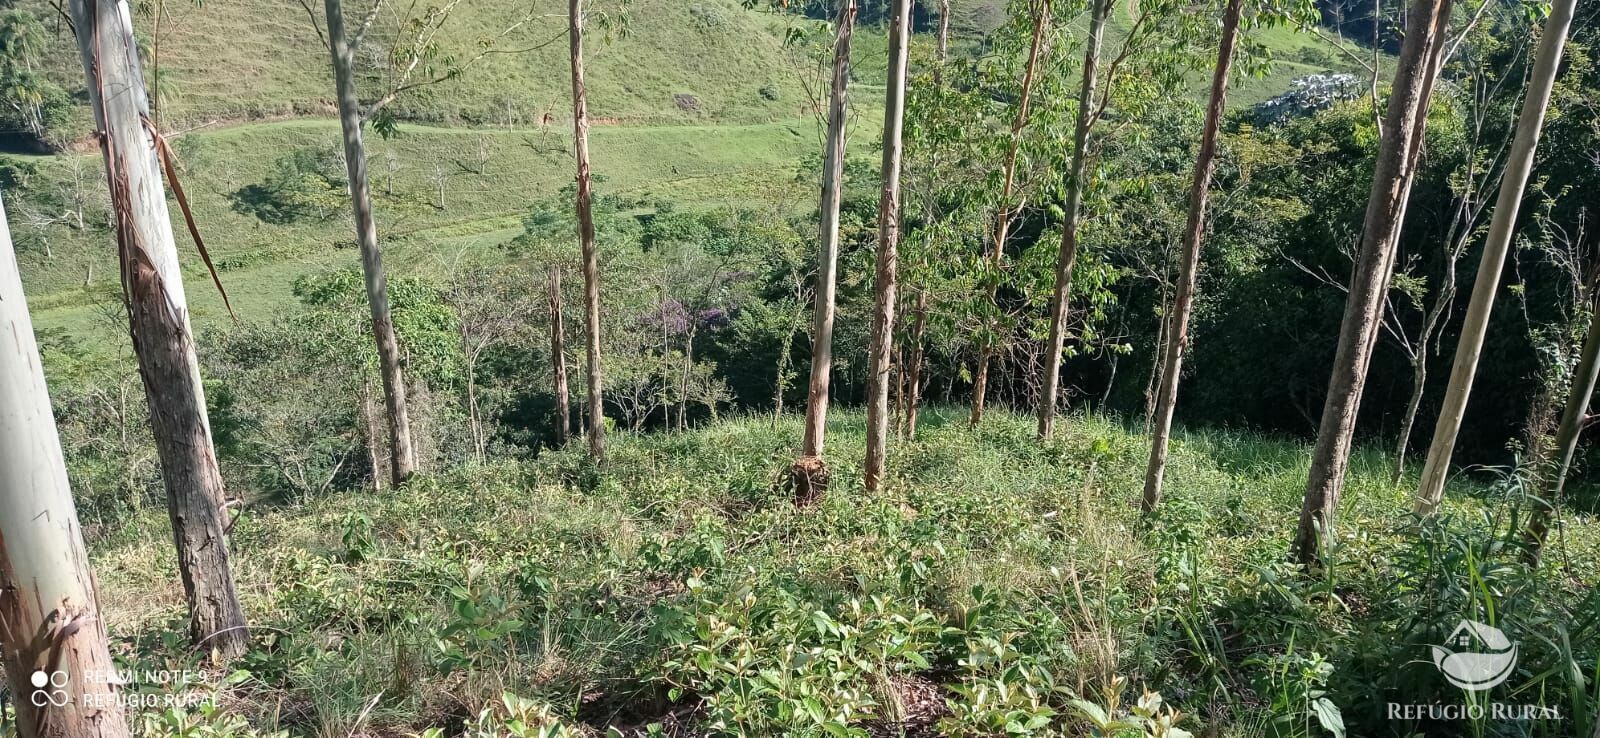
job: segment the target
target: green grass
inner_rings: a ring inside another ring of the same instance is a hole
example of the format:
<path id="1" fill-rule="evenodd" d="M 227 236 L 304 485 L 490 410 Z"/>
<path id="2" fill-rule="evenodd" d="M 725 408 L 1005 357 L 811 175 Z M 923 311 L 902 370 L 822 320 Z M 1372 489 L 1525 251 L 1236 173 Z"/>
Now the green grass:
<path id="1" fill-rule="evenodd" d="M 803 100 L 792 92 L 775 101 L 762 98 L 760 89 L 771 82 L 788 89 L 789 51 L 781 46 L 787 17 L 742 10 L 736 0 L 637 0 L 628 12 L 628 33 L 607 39 L 597 27 L 588 46 L 592 116 L 639 122 L 755 122 L 796 116 Z M 165 125 L 183 128 L 214 119 L 233 120 L 328 114 L 333 101 L 328 57 L 305 12 L 292 0 L 209 3 L 166 2 L 169 17 L 160 36 Z M 473 0 L 459 4 L 437 40 L 440 51 L 464 62 L 477 54 L 480 42 L 494 38 L 531 9 L 539 14 L 494 47 L 507 53 L 489 54 L 458 79 L 423 89 L 396 105 L 412 118 L 446 123 L 533 124 L 546 115 L 570 118 L 565 6 Z M 60 33 L 46 49 L 53 76 L 70 90 L 83 88 L 82 70 L 68 34 Z M 395 35 L 401 3 L 382 15 L 368 38 L 374 55 Z M 49 20 L 57 15 L 43 0 L 25 0 L 20 5 Z M 354 26 L 370 2 L 346 2 L 346 16 Z M 147 49 L 151 46 L 152 22 L 141 15 L 135 22 Z M 698 109 L 683 109 L 675 96 L 686 94 L 699 99 Z M 370 91 L 382 85 L 375 75 L 362 83 Z M 418 9 L 439 3 L 418 3 Z"/>
<path id="2" fill-rule="evenodd" d="M 821 146 L 804 81 L 818 69 L 782 43 L 784 29 L 809 22 L 796 17 L 746 11 L 730 0 L 683 3 L 641 0 L 633 5 L 629 34 L 593 45 L 590 69 L 594 162 L 603 192 L 694 204 L 809 208 L 813 184 L 794 180 L 797 166 Z M 168 129 L 199 128 L 176 138 L 198 219 L 241 315 L 263 316 L 289 303 L 289 286 L 300 276 L 355 262 L 347 218 L 276 226 L 233 210 L 230 194 L 263 180 L 278 158 L 299 148 L 335 146 L 338 129 L 328 116 L 328 77 L 322 49 L 298 8 L 287 2 L 265 15 L 258 3 L 173 4 L 161 45 Z M 479 127 L 434 127 L 410 122 L 393 142 L 368 137 L 380 230 L 396 272 L 429 273 L 461 248 L 486 249 L 515 235 L 518 217 L 570 181 L 565 45 L 555 44 L 521 55 L 491 55 L 461 78 L 409 95 L 399 111 L 411 119 Z M 59 225 L 18 237 L 25 280 L 39 327 L 69 329 L 96 344 L 121 338 L 116 322 L 101 318 L 116 285 L 114 253 L 103 228 L 81 232 Z M 870 156 L 882 91 L 885 39 L 877 29 L 857 34 L 853 134 L 856 155 Z M 1313 53 L 1344 61 L 1319 38 L 1273 29 L 1262 39 L 1282 60 L 1268 77 L 1240 81 L 1231 99 L 1236 106 L 1250 104 L 1282 91 L 1292 77 L 1322 69 L 1296 60 Z M 510 5 L 464 2 L 441 42 L 446 48 L 463 48 L 513 17 Z M 183 250 L 194 315 L 201 325 L 226 316 L 192 248 Z M 970 39 L 991 30 L 1003 4 L 991 0 L 957 2 L 955 32 Z M 44 171 L 25 189 L 44 196 L 63 190 L 72 172 L 65 157 L 35 157 Z M 71 88 L 81 73 L 64 35 L 49 50 L 53 73 Z M 105 221 L 93 157 L 80 158 L 92 223 Z M 514 40 L 530 46 L 561 31 L 559 16 L 537 18 Z M 448 177 L 445 209 L 434 207 L 435 175 Z M 702 104 L 698 111 L 682 110 L 673 96 L 693 93 Z M 470 171 L 481 144 L 491 157 L 485 174 Z M 229 121 L 286 116 L 289 120 L 242 124 Z M 389 160 L 400 163 L 389 195 Z M 760 94 L 768 86 L 778 89 L 777 101 Z M 35 235 L 49 240 L 49 256 Z"/>
<path id="3" fill-rule="evenodd" d="M 1322 653 L 1337 669 L 1333 696 L 1355 721 L 1373 659 L 1392 657 L 1398 674 L 1427 653 L 1393 641 L 1418 613 L 1408 602 L 1441 609 L 1453 624 L 1456 603 L 1412 590 L 1430 581 L 1410 556 L 1428 550 L 1439 564 L 1453 560 L 1451 547 L 1480 541 L 1483 520 L 1505 504 L 1490 487 L 1456 486 L 1446 500 L 1444 545 L 1430 549 L 1406 518 L 1410 485 L 1390 485 L 1381 453 L 1357 454 L 1340 513 L 1341 549 L 1329 580 L 1307 579 L 1282 565 L 1298 512 L 1307 452 L 1299 443 L 1245 433 L 1206 431 L 1175 436 L 1161 523 L 1150 533 L 1138 533 L 1135 505 L 1148 439 L 1106 419 L 1073 417 L 1053 444 L 1033 441 L 1031 419 L 996 411 L 974 432 L 960 408 L 931 408 L 917 440 L 894 445 L 886 490 L 871 496 L 861 490 L 862 414 L 836 411 L 828 427 L 832 488 L 817 508 L 796 510 L 780 484 L 800 434 L 799 417 L 754 416 L 714 423 L 682 434 L 613 435 L 605 470 L 594 469 L 576 448 L 529 461 L 448 470 L 396 492 L 345 491 L 292 507 L 257 506 L 245 512 L 232 537 L 236 573 L 262 647 L 243 662 L 254 678 L 223 691 L 223 704 L 261 728 L 322 735 L 401 734 L 495 710 L 502 690 L 532 697 L 569 721 L 629 726 L 674 715 L 691 722 L 717 710 L 778 709 L 809 671 L 799 663 L 778 664 L 789 645 L 826 657 L 844 646 L 810 627 L 818 612 L 860 624 L 858 659 L 930 685 L 941 703 L 982 713 L 986 703 L 962 688 L 1023 694 L 1026 685 L 1062 711 L 1068 693 L 1099 701 L 1114 676 L 1129 690 L 1160 689 L 1177 708 L 1220 730 L 1290 713 L 1254 680 L 1265 669 L 1252 656 Z M 181 631 L 182 603 L 163 514 L 149 508 L 93 546 L 106 621 L 143 663 L 182 663 L 178 646 L 160 647 L 160 634 Z M 1570 516 L 1563 549 L 1538 577 L 1545 607 L 1574 608 L 1600 575 L 1600 520 Z M 715 674 L 769 669 L 797 680 L 745 700 Z M 1499 559 L 1481 563 L 1491 585 L 1531 630 L 1533 613 Z M 917 644 L 930 664 L 920 667 L 869 650 L 870 634 L 881 631 Z M 1009 643 L 1015 667 L 960 664 L 990 637 Z M 830 709 L 851 703 L 847 679 L 812 693 Z M 1066 710 L 1047 724 L 1070 735 L 1084 726 Z M 937 637 L 901 630 L 927 618 L 949 630 Z M 1545 664 L 1528 635 L 1527 675 Z M 708 675 L 674 659 L 703 652 Z M 1594 648 L 1578 644 L 1573 663 L 1588 670 Z M 667 698 L 669 683 L 690 694 L 677 708 Z M 702 629 L 672 637 L 681 617 Z M 1519 700 L 1560 702 L 1533 689 Z M 795 633 L 778 629 L 791 616 L 804 625 Z M 477 620 L 510 630 L 482 633 Z M 748 713 L 751 726 L 776 718 Z M 732 642 L 713 635 L 733 626 Z"/>
<path id="4" fill-rule="evenodd" d="M 480 131 L 407 125 L 396 140 L 370 140 L 376 207 L 389 261 L 397 273 L 430 273 L 463 248 L 488 249 L 521 233 L 520 219 L 535 202 L 552 197 L 573 178 L 569 134 L 562 128 Z M 338 127 L 333 121 L 301 120 L 242 126 L 188 135 L 179 149 L 186 165 L 185 184 L 213 258 L 223 267 L 221 277 L 241 316 L 261 317 L 294 302 L 288 291 L 297 276 L 354 264 L 357 259 L 348 217 L 275 226 L 233 209 L 232 193 L 262 180 L 280 155 L 300 148 L 335 146 Z M 811 182 L 797 181 L 801 161 L 818 146 L 814 120 L 798 120 L 750 125 L 596 126 L 592 132 L 592 151 L 599 192 L 695 205 L 760 203 L 810 207 Z M 52 242 L 49 256 L 36 244 L 23 250 L 20 259 L 37 327 L 90 332 L 98 339 L 117 335 L 110 322 L 96 319 L 115 284 L 116 270 L 109 234 L 96 228 L 82 233 L 59 224 L 43 233 Z M 196 252 L 180 238 L 190 301 L 198 323 L 227 317 Z M 43 191 L 66 179 L 69 170 L 62 158 L 49 158 L 33 186 Z M 869 109 L 851 134 L 858 154 L 867 155 L 877 134 Z M 434 175 L 447 172 L 446 209 L 436 208 Z M 389 175 L 384 163 L 391 152 L 403 165 L 394 175 L 394 195 L 387 195 Z M 482 175 L 473 171 L 480 141 L 492 156 Z M 96 282 L 86 289 L 80 285 L 91 268 Z"/>

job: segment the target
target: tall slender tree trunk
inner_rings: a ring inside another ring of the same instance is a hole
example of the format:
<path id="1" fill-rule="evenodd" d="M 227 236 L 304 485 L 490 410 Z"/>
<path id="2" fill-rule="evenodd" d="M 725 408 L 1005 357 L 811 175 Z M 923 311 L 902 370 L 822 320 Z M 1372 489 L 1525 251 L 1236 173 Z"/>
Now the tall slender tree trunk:
<path id="1" fill-rule="evenodd" d="M 1536 565 L 1539 561 L 1551 519 L 1563 496 L 1564 484 L 1572 463 L 1580 435 L 1589 418 L 1588 410 L 1600 375 L 1600 315 L 1593 315 L 1582 349 L 1580 361 L 1572 380 L 1570 391 L 1556 437 L 1553 452 L 1554 466 L 1546 481 L 1544 497 L 1531 514 L 1524 536 L 1527 547 L 1524 555 L 1529 564 Z"/>
<path id="2" fill-rule="evenodd" d="M 1419 344 L 1417 354 L 1410 359 L 1412 374 L 1412 384 L 1396 441 L 1392 471 L 1392 479 L 1396 484 L 1403 478 L 1410 442 L 1421 403 L 1425 393 L 1428 374 L 1426 347 L 1428 342 L 1425 336 Z"/>
<path id="3" fill-rule="evenodd" d="M 1046 29 L 1050 21 L 1050 5 L 1048 0 L 1033 0 L 1034 27 L 1020 92 L 1018 109 L 1010 130 L 1010 138 L 1003 164 L 1003 178 L 999 212 L 993 236 L 992 249 L 989 256 L 989 282 L 986 292 L 988 304 L 998 310 L 997 297 L 1005 246 L 1009 236 L 1012 218 L 1021 207 L 1012 208 L 1010 203 L 1015 187 L 1015 173 L 1022 133 L 1029 117 L 1032 94 Z M 974 374 L 972 403 L 969 423 L 974 427 L 980 424 L 984 414 L 989 372 L 1001 327 L 998 323 L 990 325 L 993 334 L 982 339 Z"/>
<path id="4" fill-rule="evenodd" d="M 147 106 L 130 11 L 125 0 L 72 0 L 70 5 L 107 172 L 125 302 L 159 456 L 182 579 L 190 612 L 190 638 L 224 662 L 245 653 L 249 637 L 231 572 L 226 537 L 225 492 L 216 459 L 176 247 L 168 213 L 156 146 L 146 122 Z"/>
<path id="5" fill-rule="evenodd" d="M 826 423 L 829 407 L 839 234 L 851 45 L 856 13 L 856 0 L 839 0 L 835 21 L 836 28 L 820 209 L 820 251 L 815 300 L 811 370 L 802 451 L 791 470 L 791 481 L 798 504 L 808 504 L 826 490 L 829 474 L 821 456 L 824 450 Z"/>
<path id="6" fill-rule="evenodd" d="M 912 354 L 908 364 L 906 381 L 908 394 L 906 413 L 903 428 L 903 435 L 909 439 L 915 437 L 922 402 L 923 372 L 925 360 L 925 349 L 924 345 L 929 309 L 929 300 L 926 287 L 918 289 L 912 313 L 912 326 L 909 340 L 912 346 Z"/>
<path id="7" fill-rule="evenodd" d="M 1408 14 L 1406 32 L 1389 100 L 1362 233 L 1360 251 L 1355 262 L 1339 340 L 1313 455 L 1294 545 L 1296 560 L 1308 566 L 1321 562 L 1324 542 L 1330 538 L 1348 463 L 1355 423 L 1394 265 L 1399 232 L 1425 130 L 1429 100 L 1445 44 L 1452 0 L 1414 0 Z"/>
<path id="8" fill-rule="evenodd" d="M 466 389 L 469 419 L 469 424 L 472 436 L 474 448 L 474 458 L 477 463 L 482 464 L 486 462 L 486 436 L 480 413 L 477 395 L 476 370 L 475 361 L 469 359 L 465 368 Z"/>
<path id="9" fill-rule="evenodd" d="M 1189 340 L 1188 330 L 1197 284 L 1199 263 L 1204 237 L 1210 185 L 1215 166 L 1216 145 L 1222 116 L 1225 112 L 1228 81 L 1232 64 L 1243 0 L 1230 0 L 1223 17 L 1218 57 L 1194 171 L 1182 262 L 1166 334 L 1165 355 L 1152 421 L 1152 446 L 1145 477 L 1141 506 L 1142 512 L 1148 516 L 1160 502 L 1174 412 L 1182 370 L 1182 359 Z"/>
<path id="10" fill-rule="evenodd" d="M 694 358 L 694 343 L 697 331 L 696 318 L 691 310 L 689 327 L 685 337 L 684 348 L 684 368 L 680 375 L 680 391 L 676 411 L 676 429 L 682 431 L 687 429 L 687 412 L 693 374 Z"/>
<path id="11" fill-rule="evenodd" d="M 367 453 L 374 491 L 383 491 L 383 474 L 380 469 L 381 463 L 380 434 L 378 414 L 373 404 L 372 397 L 371 380 L 368 378 L 363 380 L 360 398 L 363 442 Z"/>
<path id="12" fill-rule="evenodd" d="M 903 146 L 902 141 L 910 30 L 911 0 L 895 0 L 890 23 L 888 75 L 883 139 L 882 186 L 878 216 L 879 231 L 874 288 L 874 307 L 869 362 L 867 424 L 867 446 L 864 470 L 865 488 L 870 492 L 880 488 L 886 462 L 889 421 L 888 391 L 890 380 L 890 362 L 893 346 L 897 293 L 898 249 L 901 236 L 901 177 Z"/>
<path id="13" fill-rule="evenodd" d="M 943 72 L 948 61 L 951 13 L 950 0 L 939 0 L 939 17 L 936 44 L 936 57 L 937 65 L 934 71 L 935 79 L 941 86 L 943 83 Z"/>
<path id="14" fill-rule="evenodd" d="M 363 120 L 356 89 L 353 52 L 346 38 L 341 0 L 324 0 L 330 51 L 334 69 L 345 159 L 356 232 L 384 394 L 391 453 L 391 479 L 397 487 L 416 472 L 417 465 L 412 438 L 406 387 L 400 351 L 392 320 L 387 289 L 387 280 L 372 207 L 362 129 Z"/>
<path id="15" fill-rule="evenodd" d="M 1060 370 L 1063 357 L 1068 315 L 1068 301 L 1078 244 L 1081 204 L 1086 183 L 1089 138 L 1093 124 L 1093 105 L 1104 27 L 1113 0 L 1093 0 L 1088 45 L 1085 53 L 1065 208 L 1065 219 L 1059 250 L 1051 308 L 1051 332 L 1045 360 L 1037 433 L 1041 440 L 1049 440 L 1053 433 L 1059 392 Z"/>
<path id="16" fill-rule="evenodd" d="M 904 370 L 907 396 L 905 400 L 905 413 L 901 433 L 906 438 L 915 438 L 922 397 L 923 369 L 925 358 L 924 340 L 926 331 L 929 306 L 928 285 L 922 285 L 916 289 L 916 297 L 912 311 L 912 325 L 909 340 L 911 347 L 911 355 Z M 944 69 L 948 64 L 950 21 L 950 0 L 940 0 L 936 55 L 937 64 L 934 70 L 935 82 L 942 87 Z"/>
<path id="17" fill-rule="evenodd" d="M 117 697 L 117 685 L 90 676 L 115 669 L 71 492 L 41 362 L 4 213 L 0 205 L 0 336 L 0 405 L 0 571 L 0 651 L 20 735 L 71 738 L 126 738 L 131 734 Z"/>
<path id="18" fill-rule="evenodd" d="M 557 427 L 556 439 L 558 446 L 564 446 L 568 439 L 571 427 L 570 404 L 570 394 L 566 361 L 566 343 L 561 282 L 562 278 L 561 265 L 552 262 L 548 270 L 548 297 L 551 320 L 550 333 L 554 393 L 556 405 Z"/>
<path id="19" fill-rule="evenodd" d="M 600 289 L 598 254 L 592 208 L 592 188 L 588 139 L 589 125 L 583 51 L 583 0 L 569 0 L 569 38 L 574 116 L 574 133 L 577 164 L 576 187 L 576 206 L 582 251 L 585 304 L 587 411 L 587 436 L 589 452 L 594 461 L 603 461 L 605 453 L 601 346 Z"/>
<path id="20" fill-rule="evenodd" d="M 1534 67 L 1525 95 L 1507 165 L 1502 175 L 1501 186 L 1455 356 L 1452 372 L 1422 475 L 1415 507 L 1417 514 L 1432 515 L 1442 498 L 1455 444 L 1468 401 L 1520 205 L 1530 175 L 1539 138 L 1577 0 L 1556 0 L 1543 30 Z"/>

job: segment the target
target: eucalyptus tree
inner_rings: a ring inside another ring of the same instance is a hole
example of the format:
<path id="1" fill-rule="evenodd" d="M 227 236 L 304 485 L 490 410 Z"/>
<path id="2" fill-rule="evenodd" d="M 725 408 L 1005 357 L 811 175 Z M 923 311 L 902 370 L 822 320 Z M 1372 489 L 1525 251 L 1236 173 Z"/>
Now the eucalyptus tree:
<path id="1" fill-rule="evenodd" d="M 4 212 L 0 204 L 0 329 L 9 339 L 0 342 L 0 468 L 0 660 L 10 685 L 19 733 L 25 736 L 59 736 L 63 738 L 125 738 L 131 734 L 117 696 L 117 684 L 90 676 L 115 670 L 75 507 L 43 369 Z M 47 706 L 66 697 L 61 706 Z"/>
<path id="2" fill-rule="evenodd" d="M 364 118 L 356 88 L 354 49 L 359 46 L 370 19 L 357 33 L 353 42 L 346 34 L 341 0 L 324 0 L 328 45 L 333 65 L 349 189 L 370 314 L 371 326 L 378 353 L 380 376 L 384 393 L 391 462 L 390 475 L 395 486 L 403 483 L 417 470 L 417 463 L 411 432 L 410 412 L 400 349 L 394 328 L 388 293 L 388 284 L 372 206 L 362 129 Z"/>
<path id="3" fill-rule="evenodd" d="M 402 29 L 395 34 L 386 55 L 391 64 L 374 96 L 365 105 L 359 97 L 356 55 L 379 19 L 387 0 L 374 0 L 352 33 L 347 33 L 342 0 L 323 0 L 325 31 L 308 0 L 298 0 L 331 57 L 356 238 L 360 253 L 374 341 L 377 347 L 391 451 L 391 477 L 397 486 L 415 473 L 419 465 L 413 442 L 405 370 L 387 293 L 387 278 L 373 210 L 363 127 L 370 122 L 381 135 L 392 135 L 397 123 L 388 106 L 407 92 L 452 80 L 493 51 L 496 43 L 533 19 L 531 14 L 499 30 L 498 34 L 481 42 L 479 54 L 459 61 L 441 51 L 436 40 L 460 0 L 417 12 L 416 5 L 406 11 Z M 440 180 L 440 204 L 443 208 L 443 184 Z"/>
<path id="4" fill-rule="evenodd" d="M 556 444 L 562 446 L 566 445 L 571 429 L 570 393 L 566 355 L 566 333 L 562 292 L 562 265 L 553 260 L 547 267 L 547 284 L 552 374 L 552 383 L 556 406 Z"/>
<path id="5" fill-rule="evenodd" d="M 1449 384 L 1423 471 L 1414 511 L 1421 515 L 1433 514 L 1441 500 L 1455 443 L 1467 405 L 1518 212 L 1530 176 L 1541 131 L 1576 6 L 1576 0 L 1555 0 L 1544 28 L 1518 120 L 1481 260 L 1456 352 Z"/>
<path id="6" fill-rule="evenodd" d="M 1001 184 L 998 196 L 998 210 L 990 240 L 990 248 L 985 267 L 987 271 L 984 309 L 999 312 L 997 301 L 1005 250 L 1014 218 L 1022 211 L 1021 203 L 1013 207 L 1012 199 L 1016 192 L 1018 156 L 1023 142 L 1023 130 L 1029 122 L 1033 96 L 1051 17 L 1051 4 L 1049 0 L 1028 0 L 1026 6 L 1032 29 L 1027 60 L 1024 67 L 1017 101 L 1001 166 Z M 975 427 L 982 422 L 991 364 L 1002 327 L 999 320 L 990 319 L 979 339 L 979 351 L 973 375 L 973 393 L 969 423 Z"/>
<path id="7" fill-rule="evenodd" d="M 225 494 L 217 460 L 161 170 L 165 169 L 192 235 L 200 242 L 167 145 L 150 121 L 136 38 L 126 0 L 71 0 L 70 9 L 87 83 L 88 95 L 103 154 L 114 215 L 113 222 L 130 331 L 150 411 L 150 423 L 159 454 L 179 564 L 190 613 L 190 640 L 223 661 L 243 654 L 249 641 L 229 561 Z"/>
<path id="8" fill-rule="evenodd" d="M 1189 339 L 1188 329 L 1197 282 L 1199 261 L 1205 230 L 1210 185 L 1215 166 L 1217 142 L 1222 117 L 1225 111 L 1228 82 L 1243 9 L 1243 0 L 1229 0 L 1222 17 L 1218 53 L 1190 191 L 1190 203 L 1178 283 L 1166 330 L 1165 358 L 1153 416 L 1152 447 L 1147 466 L 1141 505 L 1142 512 L 1149 515 L 1160 501 L 1172 421 L 1176 402 L 1183 355 Z M 1055 402 L 1053 395 L 1045 401 Z"/>
<path id="9" fill-rule="evenodd" d="M 886 459 L 890 409 L 888 399 L 897 297 L 898 250 L 901 237 L 901 179 L 904 118 L 911 17 L 911 0 L 895 0 L 889 25 L 888 72 L 883 139 L 882 181 L 878 220 L 878 248 L 874 286 L 874 307 L 869 362 L 867 424 L 867 443 L 864 476 L 867 491 L 875 491 L 881 483 Z"/>
<path id="10" fill-rule="evenodd" d="M 1418 162 L 1434 83 L 1444 54 L 1452 0 L 1413 0 L 1407 14 L 1406 30 L 1385 115 L 1358 252 L 1349 288 L 1338 344 L 1313 454 L 1293 549 L 1296 560 L 1309 566 L 1319 563 L 1330 536 L 1349 461 L 1355 423 L 1394 268 L 1400 228 Z"/>
<path id="11" fill-rule="evenodd" d="M 592 180 L 588 144 L 589 127 L 587 90 L 584 68 L 584 40 L 585 12 L 583 0 L 568 0 L 568 31 L 576 169 L 576 192 L 575 203 L 584 279 L 586 350 L 585 378 L 587 391 L 586 438 L 590 457 L 597 461 L 603 460 L 605 454 L 602 349 L 598 252 L 593 214 Z"/>
<path id="12" fill-rule="evenodd" d="M 823 458 L 830 393 L 841 209 L 848 109 L 848 91 L 851 45 L 857 10 L 856 0 L 839 0 L 834 22 L 835 29 L 821 190 L 819 252 L 812 335 L 812 356 L 804 434 L 801 453 L 791 468 L 790 481 L 799 504 L 810 503 L 827 488 L 829 473 Z"/>
<path id="13" fill-rule="evenodd" d="M 930 295 L 925 279 L 928 263 L 926 259 L 916 261 L 917 270 L 913 274 L 921 273 L 924 278 L 907 280 L 910 291 L 915 293 L 911 315 L 910 329 L 905 338 L 911 352 L 900 368 L 901 380 L 899 433 L 905 438 L 915 437 L 920 409 L 925 355 L 925 338 L 929 319 Z M 945 72 L 949 62 L 950 22 L 951 11 L 950 0 L 940 0 L 936 41 L 936 56 L 932 77 L 935 92 L 943 90 Z M 927 209 L 926 220 L 933 221 L 934 199 L 930 192 L 922 198 Z"/>
<path id="14" fill-rule="evenodd" d="M 1091 14 L 1088 37 L 1081 73 L 1082 79 L 1078 100 L 1072 150 L 1070 155 L 1066 198 L 1063 209 L 1064 219 L 1050 307 L 1051 329 L 1044 366 L 1043 385 L 1039 402 L 1038 436 L 1045 441 L 1052 436 L 1059 392 L 1060 370 L 1065 343 L 1068 299 L 1077 252 L 1082 203 L 1088 172 L 1089 136 L 1094 123 L 1095 112 L 1093 108 L 1104 29 L 1114 0 L 1090 0 Z"/>

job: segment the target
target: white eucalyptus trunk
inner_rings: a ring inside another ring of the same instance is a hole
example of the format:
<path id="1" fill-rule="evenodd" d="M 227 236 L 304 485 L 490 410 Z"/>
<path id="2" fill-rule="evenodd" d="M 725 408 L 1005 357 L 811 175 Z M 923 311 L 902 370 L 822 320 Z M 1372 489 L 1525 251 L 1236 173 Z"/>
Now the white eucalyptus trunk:
<path id="1" fill-rule="evenodd" d="M 1441 501 L 1456 441 L 1467 406 L 1509 246 L 1528 179 L 1577 0 L 1556 0 L 1543 30 L 1533 70 L 1525 95 L 1507 165 L 1502 175 L 1501 186 L 1454 359 L 1452 371 L 1423 472 L 1414 510 L 1421 515 L 1432 515 Z"/>
<path id="2" fill-rule="evenodd" d="M 575 151 L 577 163 L 576 186 L 576 205 L 583 264 L 586 339 L 587 427 L 586 434 L 590 456 L 598 462 L 603 460 L 605 451 L 604 432 L 600 278 L 595 226 L 592 213 L 592 182 L 588 138 L 589 125 L 583 47 L 583 0 L 569 0 L 569 42 L 574 119 Z"/>
<path id="3" fill-rule="evenodd" d="M 74 505 L 42 366 L 4 213 L 0 205 L 0 359 L 0 656 L 10 688 L 20 735 L 72 738 L 125 738 L 130 735 L 124 713 L 117 701 L 117 686 L 88 675 L 105 673 L 114 667 L 108 648 L 106 626 L 98 609 L 95 587 Z M 35 675 L 42 672 L 46 676 L 43 689 L 35 687 Z M 50 678 L 59 672 L 59 688 Z"/>
<path id="4" fill-rule="evenodd" d="M 874 294 L 874 307 L 871 340 L 867 418 L 867 447 L 864 472 L 867 491 L 876 491 L 881 483 L 886 462 L 890 411 L 888 401 L 891 355 L 893 350 L 898 271 L 898 249 L 901 238 L 901 181 L 904 117 L 911 16 L 911 0 L 895 0 L 890 23 L 888 79 L 883 139 L 882 184 L 879 212 L 879 232 Z"/>
<path id="5" fill-rule="evenodd" d="M 371 202 L 368 169 L 362 133 L 362 115 L 356 89 L 353 52 L 346 39 L 341 0 L 324 0 L 330 51 L 335 77 L 347 175 L 372 329 L 377 350 L 384 394 L 391 452 L 391 478 L 397 487 L 416 471 L 417 463 L 412 439 L 408 400 L 400 349 L 393 324 L 387 290 L 386 275 Z"/>

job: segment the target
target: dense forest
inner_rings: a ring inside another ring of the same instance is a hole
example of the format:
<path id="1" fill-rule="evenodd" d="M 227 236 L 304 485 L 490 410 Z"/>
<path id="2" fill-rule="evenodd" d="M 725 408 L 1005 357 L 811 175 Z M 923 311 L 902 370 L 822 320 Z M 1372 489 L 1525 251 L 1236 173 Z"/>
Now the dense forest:
<path id="1" fill-rule="evenodd" d="M 1600 456 L 1590 406 L 1600 375 L 1600 8 L 1573 0 L 442 0 L 0 0 L 0 736 L 86 738 L 717 736 L 1490 736 L 1600 738 Z"/>

